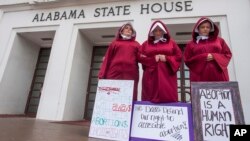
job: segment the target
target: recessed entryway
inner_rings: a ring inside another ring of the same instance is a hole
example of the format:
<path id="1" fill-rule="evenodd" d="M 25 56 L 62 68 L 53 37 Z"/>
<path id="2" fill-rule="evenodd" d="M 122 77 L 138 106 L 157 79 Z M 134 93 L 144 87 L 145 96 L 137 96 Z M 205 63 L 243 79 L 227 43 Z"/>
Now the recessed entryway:
<path id="1" fill-rule="evenodd" d="M 11 48 L 7 63 L 1 83 L 0 87 L 0 93 L 3 94 L 0 106 L 1 107 L 0 114 L 17 115 L 30 115 L 35 117 L 39 104 L 41 93 L 43 83 L 46 76 L 46 71 L 47 65 L 49 61 L 49 53 L 52 46 L 55 33 L 55 31 L 41 31 L 37 32 L 16 32 Z"/>

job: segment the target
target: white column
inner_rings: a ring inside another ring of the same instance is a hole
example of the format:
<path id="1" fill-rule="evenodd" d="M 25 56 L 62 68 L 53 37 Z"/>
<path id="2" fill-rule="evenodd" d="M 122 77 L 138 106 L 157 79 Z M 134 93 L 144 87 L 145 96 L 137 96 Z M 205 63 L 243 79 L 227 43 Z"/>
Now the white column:
<path id="1" fill-rule="evenodd" d="M 62 23 L 58 29 L 57 29 L 52 47 L 45 79 L 40 101 L 38 109 L 37 116 L 38 119 L 55 120 L 62 120 L 62 116 L 58 114 L 64 114 L 60 112 L 59 111 L 63 108 L 64 108 L 65 103 L 66 102 L 61 100 L 62 97 L 66 97 L 62 94 L 67 94 L 63 92 L 63 85 L 66 67 L 67 65 L 67 60 L 69 52 L 71 36 L 72 36 L 73 24 L 68 22 L 62 22 Z"/>

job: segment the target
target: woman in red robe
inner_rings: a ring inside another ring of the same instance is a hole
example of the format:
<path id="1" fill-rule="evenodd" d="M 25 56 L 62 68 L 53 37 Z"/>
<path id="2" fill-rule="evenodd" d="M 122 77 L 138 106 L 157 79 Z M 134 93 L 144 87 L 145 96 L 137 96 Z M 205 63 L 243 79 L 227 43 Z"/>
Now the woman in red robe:
<path id="1" fill-rule="evenodd" d="M 229 81 L 229 78 L 228 71 L 227 67 L 230 61 L 232 55 L 230 50 L 228 46 L 224 40 L 222 38 L 218 37 L 219 30 L 217 26 L 209 19 L 205 17 L 201 17 L 203 18 L 199 19 L 195 26 L 193 30 L 192 37 L 193 38 L 186 46 L 184 54 L 184 60 L 190 71 L 190 80 L 193 81 Z"/>
<path id="2" fill-rule="evenodd" d="M 106 53 L 98 75 L 99 79 L 107 79 L 128 80 L 134 80 L 134 85 L 133 100 L 136 101 L 137 99 L 137 89 L 139 77 L 139 72 L 138 63 L 137 59 L 138 49 L 140 45 L 136 40 L 135 42 L 136 35 L 136 31 L 135 31 L 130 23 L 127 23 L 120 27 L 116 36 L 116 39 L 110 44 Z"/>
<path id="3" fill-rule="evenodd" d="M 177 72 L 181 63 L 182 55 L 181 51 L 177 45 L 174 40 L 172 40 L 170 36 L 167 28 L 165 24 L 160 21 L 155 21 L 152 25 L 150 29 L 148 34 L 148 38 L 142 45 L 139 50 L 138 59 L 142 66 L 144 71 L 142 81 L 142 101 L 149 101 L 157 103 L 164 102 L 178 102 L 177 85 Z"/>

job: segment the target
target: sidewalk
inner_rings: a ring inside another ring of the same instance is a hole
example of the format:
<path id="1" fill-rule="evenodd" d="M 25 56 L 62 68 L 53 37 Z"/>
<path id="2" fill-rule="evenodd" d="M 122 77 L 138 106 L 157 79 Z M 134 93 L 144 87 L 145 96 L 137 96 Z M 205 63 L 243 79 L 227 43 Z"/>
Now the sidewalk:
<path id="1" fill-rule="evenodd" d="M 44 120 L 40 120 L 33 118 L 18 117 L 12 118 L 0 118 L 0 141 L 103 141 L 105 140 L 101 139 L 88 138 L 89 126 L 89 124 L 82 124 L 78 125 L 70 124 L 62 124 L 62 122 L 58 123 Z"/>

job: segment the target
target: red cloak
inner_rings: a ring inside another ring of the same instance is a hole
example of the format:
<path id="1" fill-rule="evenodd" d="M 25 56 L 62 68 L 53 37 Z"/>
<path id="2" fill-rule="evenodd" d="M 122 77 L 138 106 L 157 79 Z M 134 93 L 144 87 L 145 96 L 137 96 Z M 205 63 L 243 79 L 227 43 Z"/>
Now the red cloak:
<path id="1" fill-rule="evenodd" d="M 160 21 L 155 21 L 150 28 L 148 36 L 148 40 L 143 43 L 139 50 L 138 59 L 141 64 L 143 68 L 142 89 L 142 101 L 149 101 L 158 103 L 163 102 L 178 102 L 177 85 L 177 72 L 179 68 L 181 61 L 182 55 L 181 51 L 177 45 L 170 37 L 169 33 L 165 24 Z M 161 41 L 157 43 L 154 43 L 154 38 L 151 32 L 154 25 L 160 23 L 166 32 L 163 36 L 167 41 L 165 42 Z M 166 56 L 166 62 L 156 62 L 155 55 L 159 54 L 162 54 Z M 146 55 L 143 58 L 142 55 Z"/>
<path id="2" fill-rule="evenodd" d="M 231 52 L 227 44 L 226 43 L 222 38 L 218 37 L 219 30 L 217 26 L 209 19 L 205 17 L 202 17 L 196 24 L 193 30 L 192 37 L 193 38 L 186 46 L 184 53 L 184 59 L 185 63 L 188 67 L 190 72 L 190 80 L 193 81 L 229 81 L 228 69 L 227 68 L 228 65 L 232 56 Z M 199 35 L 197 31 L 199 25 L 205 21 L 209 21 L 211 23 L 213 31 L 209 33 L 209 38 L 204 40 L 200 40 L 197 44 L 196 39 L 196 37 Z M 214 60 L 210 61 L 206 60 L 208 53 L 212 53 Z"/>
<path id="3" fill-rule="evenodd" d="M 139 77 L 139 71 L 137 57 L 138 49 L 140 45 L 137 41 L 135 41 L 136 36 L 136 32 L 133 28 L 133 34 L 131 39 L 124 40 L 121 36 L 121 31 L 125 25 L 129 24 L 128 23 L 120 27 L 116 36 L 116 39 L 110 44 L 106 53 L 98 75 L 99 79 L 106 79 L 127 80 L 134 80 L 134 85 L 133 100 L 137 100 L 137 89 Z"/>

